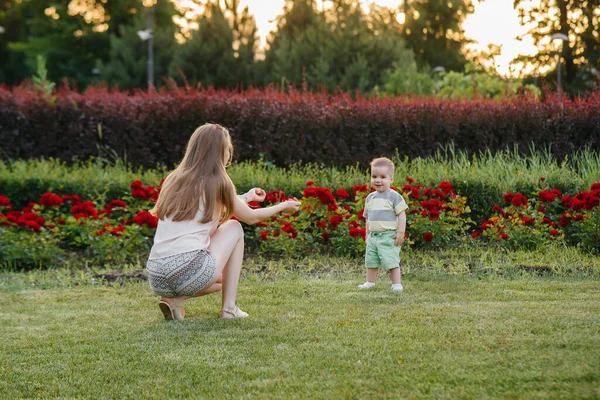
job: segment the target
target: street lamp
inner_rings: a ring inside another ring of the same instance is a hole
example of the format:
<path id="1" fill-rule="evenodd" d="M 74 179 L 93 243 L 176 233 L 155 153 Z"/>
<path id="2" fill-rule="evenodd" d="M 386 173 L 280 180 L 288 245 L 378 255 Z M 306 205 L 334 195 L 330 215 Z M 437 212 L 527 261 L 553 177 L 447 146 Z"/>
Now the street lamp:
<path id="1" fill-rule="evenodd" d="M 6 30 L 3 26 L 0 26 L 0 34 L 3 34 Z"/>
<path id="2" fill-rule="evenodd" d="M 156 0 L 144 0 L 143 4 L 147 11 L 147 29 L 139 31 L 137 33 L 141 40 L 148 42 L 148 53 L 147 68 L 148 90 L 152 89 L 154 86 L 154 78 L 153 45 L 153 34 L 154 12 L 154 5 L 156 4 Z"/>
<path id="3" fill-rule="evenodd" d="M 562 33 L 556 33 L 551 36 L 552 41 L 553 40 L 561 40 L 561 47 L 559 52 L 557 52 L 557 84 L 559 95 L 560 97 L 560 93 L 562 89 L 561 82 L 561 55 L 563 46 L 565 41 L 568 41 L 568 36 Z"/>

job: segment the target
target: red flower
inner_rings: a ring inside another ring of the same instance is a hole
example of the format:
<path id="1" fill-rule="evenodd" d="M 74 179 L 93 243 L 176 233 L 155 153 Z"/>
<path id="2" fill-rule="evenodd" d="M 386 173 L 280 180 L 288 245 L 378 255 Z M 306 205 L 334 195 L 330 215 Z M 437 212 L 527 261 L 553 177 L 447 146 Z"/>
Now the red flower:
<path id="1" fill-rule="evenodd" d="M 8 197 L 4 196 L 0 196 L 0 207 L 4 207 L 8 210 L 9 210 L 13 207 L 12 206 Z"/>
<path id="2" fill-rule="evenodd" d="M 267 231 L 262 231 L 260 234 L 260 238 L 264 241 L 266 241 L 269 234 L 269 232 Z"/>
<path id="3" fill-rule="evenodd" d="M 126 208 L 127 205 L 125 201 L 116 199 L 114 200 L 113 200 L 106 205 L 105 209 L 110 212 L 111 211 L 115 208 Z"/>
<path id="4" fill-rule="evenodd" d="M 330 234 L 326 232 L 323 232 L 321 236 L 323 241 L 327 242 L 329 239 L 330 238 Z"/>
<path id="5" fill-rule="evenodd" d="M 278 231 L 274 231 L 273 234 L 274 237 L 276 237 L 280 236 L 280 232 Z"/>
<path id="6" fill-rule="evenodd" d="M 584 207 L 584 202 L 576 198 L 571 201 L 571 208 L 576 211 L 579 210 Z"/>
<path id="7" fill-rule="evenodd" d="M 544 217 L 543 219 L 543 223 L 548 225 L 554 227 L 557 225 L 556 222 L 552 221 L 550 218 Z"/>
<path id="8" fill-rule="evenodd" d="M 313 180 L 309 180 L 306 182 L 306 186 L 308 187 L 314 185 L 314 181 Z"/>
<path id="9" fill-rule="evenodd" d="M 157 227 L 158 223 L 158 218 L 154 216 L 147 211 L 143 210 L 142 210 L 137 213 L 137 215 L 133 217 L 132 221 L 134 224 L 141 225 L 145 225 L 153 229 Z"/>
<path id="10" fill-rule="evenodd" d="M 356 194 L 360 192 L 368 192 L 369 190 L 368 186 L 366 184 L 364 185 L 354 185 L 353 187 L 353 191 L 355 198 L 356 196 Z"/>
<path id="11" fill-rule="evenodd" d="M 414 179 L 410 177 L 406 177 L 406 181 L 410 184 L 412 184 L 414 181 Z"/>
<path id="12" fill-rule="evenodd" d="M 454 192 L 453 186 L 450 182 L 446 181 L 442 181 L 438 186 L 446 195 L 450 194 Z"/>
<path id="13" fill-rule="evenodd" d="M 470 236 L 472 237 L 470 238 L 476 238 L 480 236 L 481 234 L 481 232 L 477 230 L 476 230 L 472 232 Z"/>
<path id="14" fill-rule="evenodd" d="M 143 185 L 141 180 L 135 180 L 131 183 L 130 187 L 131 189 L 136 190 L 141 190 L 143 189 Z"/>
<path id="15" fill-rule="evenodd" d="M 541 202 L 549 203 L 554 201 L 555 199 L 555 193 L 551 191 L 540 191 L 539 194 L 539 198 Z"/>
<path id="16" fill-rule="evenodd" d="M 505 203 L 511 203 L 512 199 L 514 195 L 512 192 L 508 192 L 503 195 L 503 199 Z"/>
<path id="17" fill-rule="evenodd" d="M 329 221 L 329 225 L 334 228 L 336 227 L 343 222 L 343 217 L 340 215 L 335 215 L 331 217 Z"/>
<path id="18" fill-rule="evenodd" d="M 408 193 L 408 196 L 417 200 L 420 199 L 420 191 L 421 187 L 420 185 L 416 186 L 404 185 L 401 192 Z"/>
<path id="19" fill-rule="evenodd" d="M 593 183 L 590 188 L 591 191 L 600 190 L 600 182 L 595 182 L 597 183 Z"/>
<path id="20" fill-rule="evenodd" d="M 160 182 L 159 181 L 158 189 L 157 189 L 152 193 L 152 197 L 151 198 L 153 202 L 156 202 L 158 199 L 163 184 L 165 180 L 165 178 L 162 178 Z"/>
<path id="21" fill-rule="evenodd" d="M 544 177 L 540 177 L 539 180 L 543 182 L 544 180 L 545 182 L 545 178 Z"/>
<path id="22" fill-rule="evenodd" d="M 359 220 L 367 220 L 364 217 L 364 209 L 365 208 L 361 209 L 357 215 L 357 216 Z"/>
<path id="23" fill-rule="evenodd" d="M 148 194 L 145 190 L 141 189 L 135 189 L 131 192 L 131 196 L 135 198 L 147 199 L 148 198 Z"/>
<path id="24" fill-rule="evenodd" d="M 551 229 L 550 231 L 550 235 L 553 236 L 558 236 L 560 235 L 560 231 L 559 231 L 555 229 Z"/>
<path id="25" fill-rule="evenodd" d="M 32 230 L 39 232 L 41 231 L 41 226 L 36 222 L 32 220 L 29 220 L 25 222 L 24 226 Z"/>
<path id="26" fill-rule="evenodd" d="M 27 222 L 35 222 L 37 226 L 38 225 L 41 226 L 45 225 L 45 220 L 43 217 L 39 216 L 34 213 L 30 211 L 23 213 L 19 215 L 17 220 L 15 221 L 18 225 L 27 226 Z M 10 215 L 13 213 L 9 213 L 7 216 L 9 220 L 11 220 Z"/>
<path id="27" fill-rule="evenodd" d="M 569 225 L 571 216 L 569 213 L 563 213 L 559 221 L 559 225 L 564 228 L 565 227 Z"/>
<path id="28" fill-rule="evenodd" d="M 72 204 L 73 205 L 77 205 L 81 203 L 80 197 L 76 194 L 72 194 L 74 195 L 66 195 L 62 197 L 62 199 L 64 202 L 68 202 Z"/>
<path id="29" fill-rule="evenodd" d="M 339 188 L 336 192 L 336 197 L 340 198 L 338 199 L 343 199 L 345 200 L 349 198 L 350 196 L 350 195 L 345 189 L 341 188 Z"/>
<path id="30" fill-rule="evenodd" d="M 508 240 L 509 237 L 508 236 L 506 233 L 500 233 L 496 236 L 504 240 Z"/>
<path id="31" fill-rule="evenodd" d="M 437 209 L 432 209 L 430 210 L 429 211 L 429 219 L 431 220 L 435 220 L 439 219 L 440 213 L 441 212 Z"/>
<path id="32" fill-rule="evenodd" d="M 272 204 L 285 201 L 287 198 L 284 192 L 280 190 L 278 190 L 267 193 L 265 199 L 268 203 Z"/>
<path id="33" fill-rule="evenodd" d="M 512 205 L 516 207 L 524 207 L 528 205 L 528 198 L 523 195 L 519 193 L 518 193 L 514 195 L 511 200 Z"/>
<path id="34" fill-rule="evenodd" d="M 524 225 L 529 226 L 530 226 L 534 223 L 535 219 L 533 218 L 526 217 L 522 217 L 521 220 L 522 220 Z"/>
<path id="35" fill-rule="evenodd" d="M 321 220 L 319 220 L 318 222 L 317 220 L 316 226 L 321 229 L 326 228 L 327 224 L 325 221 Z"/>
<path id="36" fill-rule="evenodd" d="M 120 225 L 112 229 L 111 234 L 115 236 L 120 236 L 123 231 L 125 230 L 125 226 Z"/>
<path id="37" fill-rule="evenodd" d="M 75 217 L 77 219 L 88 217 L 95 219 L 98 217 L 98 213 L 92 201 L 85 201 L 85 202 L 71 206 L 71 212 Z"/>
<path id="38" fill-rule="evenodd" d="M 503 215 L 504 213 L 503 209 L 498 205 L 497 204 L 493 206 L 491 210 L 493 212 L 498 213 Z"/>
<path id="39" fill-rule="evenodd" d="M 439 200 L 435 199 L 430 199 L 432 200 L 424 200 L 420 202 L 421 207 L 425 209 L 429 210 L 437 208 L 440 208 L 445 204 Z"/>
<path id="40" fill-rule="evenodd" d="M 63 199 L 59 196 L 50 192 L 44 192 L 38 201 L 39 203 L 40 204 L 46 207 L 50 207 L 59 206 L 63 203 Z"/>
<path id="41" fill-rule="evenodd" d="M 433 234 L 430 232 L 425 232 L 423 235 L 423 240 L 426 242 L 431 242 L 433 239 Z"/>

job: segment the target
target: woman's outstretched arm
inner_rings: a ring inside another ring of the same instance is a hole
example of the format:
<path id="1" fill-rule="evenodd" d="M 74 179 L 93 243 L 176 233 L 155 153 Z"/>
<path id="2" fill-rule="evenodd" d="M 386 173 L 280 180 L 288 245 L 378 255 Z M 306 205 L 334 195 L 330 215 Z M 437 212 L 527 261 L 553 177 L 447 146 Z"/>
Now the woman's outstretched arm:
<path id="1" fill-rule="evenodd" d="M 292 213 L 297 211 L 301 203 L 296 200 L 287 200 L 278 204 L 264 208 L 254 209 L 250 208 L 247 203 L 240 198 L 236 196 L 234 203 L 234 210 L 233 215 L 239 220 L 247 224 L 252 225 L 267 219 L 276 214 L 281 212 Z"/>

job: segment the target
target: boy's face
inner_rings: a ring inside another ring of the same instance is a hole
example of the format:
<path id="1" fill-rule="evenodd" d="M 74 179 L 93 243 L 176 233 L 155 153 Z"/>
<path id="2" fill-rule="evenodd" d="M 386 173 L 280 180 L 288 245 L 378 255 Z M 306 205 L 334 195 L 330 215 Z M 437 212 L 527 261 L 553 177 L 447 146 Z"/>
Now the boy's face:
<path id="1" fill-rule="evenodd" d="M 384 166 L 382 167 L 371 167 L 371 186 L 375 188 L 376 191 L 380 192 L 384 192 L 389 190 L 390 186 L 393 181 L 393 177 L 390 172 L 390 168 Z"/>

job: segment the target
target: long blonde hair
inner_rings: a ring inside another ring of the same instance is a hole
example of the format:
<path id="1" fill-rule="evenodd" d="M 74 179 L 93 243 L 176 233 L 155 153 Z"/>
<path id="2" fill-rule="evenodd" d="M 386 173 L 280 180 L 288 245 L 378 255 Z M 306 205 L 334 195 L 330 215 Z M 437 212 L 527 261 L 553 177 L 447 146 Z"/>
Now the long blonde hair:
<path id="1" fill-rule="evenodd" d="M 183 221 L 193 219 L 199 209 L 199 205 L 203 204 L 204 214 L 201 223 L 208 223 L 220 217 L 224 220 L 229 219 L 233 213 L 234 201 L 236 194 L 235 188 L 226 170 L 227 165 L 231 162 L 233 151 L 230 134 L 226 129 L 216 124 L 204 124 L 195 130 L 188 142 L 185 154 L 179 166 L 169 174 L 163 183 L 157 202 L 151 213 L 163 220 L 168 216 L 174 221 Z"/>

